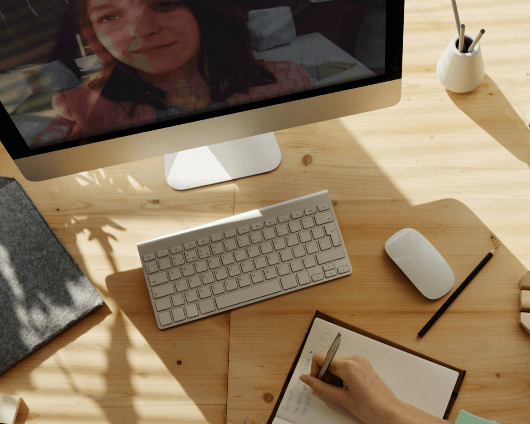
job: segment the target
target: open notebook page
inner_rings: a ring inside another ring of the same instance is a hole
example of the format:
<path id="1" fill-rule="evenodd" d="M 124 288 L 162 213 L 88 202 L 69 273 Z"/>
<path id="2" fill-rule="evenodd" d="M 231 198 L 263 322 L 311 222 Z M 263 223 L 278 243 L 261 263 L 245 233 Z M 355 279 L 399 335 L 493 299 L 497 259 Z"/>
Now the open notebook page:
<path id="1" fill-rule="evenodd" d="M 312 390 L 299 380 L 299 375 L 310 374 L 313 352 L 327 353 L 331 344 L 338 332 L 342 332 L 342 340 L 335 357 L 348 357 L 361 354 L 368 359 L 381 379 L 400 400 L 413 405 L 442 419 L 460 373 L 341 327 L 316 317 L 307 339 L 296 367 L 277 412 L 273 424 L 321 424 L 325 423 L 342 424 L 353 424 L 353 420 L 334 410 L 313 394 Z"/>

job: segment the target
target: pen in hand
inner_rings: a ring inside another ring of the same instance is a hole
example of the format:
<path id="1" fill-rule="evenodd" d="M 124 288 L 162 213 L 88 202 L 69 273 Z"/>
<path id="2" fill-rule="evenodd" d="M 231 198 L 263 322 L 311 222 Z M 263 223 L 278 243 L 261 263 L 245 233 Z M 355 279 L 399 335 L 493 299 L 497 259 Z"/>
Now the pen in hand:
<path id="1" fill-rule="evenodd" d="M 332 344 L 328 352 L 323 365 L 319 373 L 317 378 L 321 380 L 323 379 L 324 375 L 326 372 L 336 353 L 340 344 L 341 338 L 341 333 L 339 332 Z"/>

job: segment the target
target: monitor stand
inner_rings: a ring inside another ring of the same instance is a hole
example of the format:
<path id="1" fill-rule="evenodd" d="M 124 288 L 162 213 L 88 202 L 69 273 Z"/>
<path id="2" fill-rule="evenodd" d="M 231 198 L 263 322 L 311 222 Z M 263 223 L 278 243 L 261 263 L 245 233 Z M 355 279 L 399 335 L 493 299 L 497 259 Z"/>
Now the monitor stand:
<path id="1" fill-rule="evenodd" d="M 274 133 L 267 133 L 261 135 L 239 139 L 164 155 L 165 175 L 167 183 L 173 188 L 179 190 L 184 190 L 208 185 L 232 180 L 271 171 L 278 167 L 281 161 L 281 153 Z"/>

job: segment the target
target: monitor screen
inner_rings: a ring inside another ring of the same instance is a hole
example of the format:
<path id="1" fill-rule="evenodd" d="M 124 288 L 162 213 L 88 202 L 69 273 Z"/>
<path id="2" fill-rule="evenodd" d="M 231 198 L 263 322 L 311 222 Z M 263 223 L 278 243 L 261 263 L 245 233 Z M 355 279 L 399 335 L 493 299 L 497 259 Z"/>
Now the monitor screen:
<path id="1" fill-rule="evenodd" d="M 0 121 L 4 129 L 2 141 L 14 159 L 103 141 L 126 135 L 179 125 L 248 110 L 401 78 L 402 20 L 397 22 L 398 33 L 394 44 L 387 35 L 389 20 L 395 10 L 383 0 L 78 0 L 7 0 L 0 5 L 0 110 Z M 403 3 L 397 5 L 401 18 L 403 14 Z"/>

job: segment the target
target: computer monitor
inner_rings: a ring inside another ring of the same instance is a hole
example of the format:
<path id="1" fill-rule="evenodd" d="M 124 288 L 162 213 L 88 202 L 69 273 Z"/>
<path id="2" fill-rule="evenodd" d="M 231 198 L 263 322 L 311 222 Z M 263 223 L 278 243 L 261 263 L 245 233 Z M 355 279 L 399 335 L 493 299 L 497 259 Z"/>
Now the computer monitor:
<path id="1" fill-rule="evenodd" d="M 27 180 L 38 181 L 165 154 L 165 178 L 173 188 L 184 189 L 269 171 L 279 166 L 281 154 L 273 132 L 279 130 L 396 105 L 401 96 L 404 1 L 361 0 L 30 0 L 23 2 L 7 1 L 0 6 L 0 125 L 0 140 Z"/>

